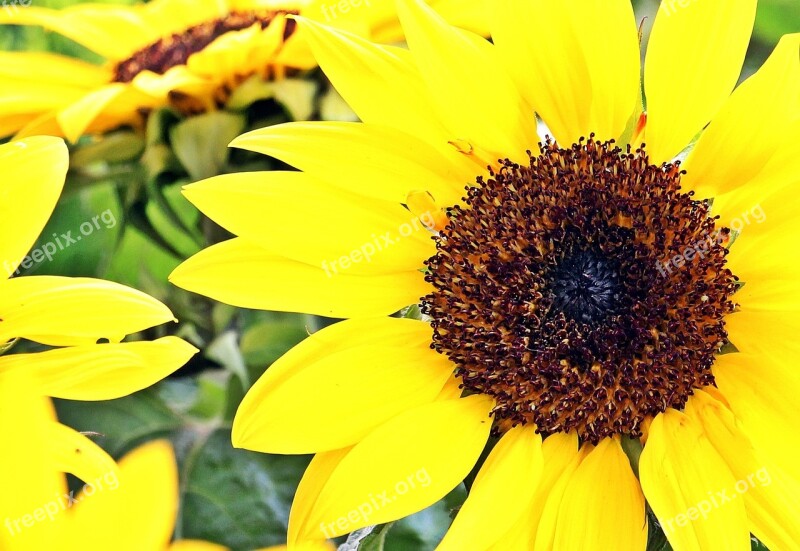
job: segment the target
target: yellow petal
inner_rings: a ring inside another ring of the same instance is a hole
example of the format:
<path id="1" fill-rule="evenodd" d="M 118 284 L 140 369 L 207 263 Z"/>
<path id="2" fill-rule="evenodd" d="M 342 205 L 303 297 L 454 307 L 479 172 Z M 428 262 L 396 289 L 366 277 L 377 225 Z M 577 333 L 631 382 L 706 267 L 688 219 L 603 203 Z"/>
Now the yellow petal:
<path id="1" fill-rule="evenodd" d="M 711 444 L 697 423 L 682 413 L 671 409 L 656 417 L 651 424 L 648 440 L 640 459 L 640 479 L 645 496 L 664 529 L 670 544 L 681 551 L 719 549 L 746 551 L 750 549 L 750 535 L 743 501 L 734 498 L 736 480 L 728 467 Z"/>
<path id="2" fill-rule="evenodd" d="M 695 191 L 701 197 L 713 197 L 732 190 L 747 183 L 762 170 L 781 144 L 789 139 L 800 90 L 800 34 L 784 36 L 771 56 L 758 72 L 736 89 L 731 97 L 700 138 L 683 167 L 688 171 L 683 180 L 684 186 Z"/>
<path id="3" fill-rule="evenodd" d="M 301 172 L 253 172 L 218 176 L 189 186 L 184 189 L 185 196 L 204 213 L 229 231 L 280 256 L 307 264 L 358 275 L 382 274 L 421 269 L 424 261 L 436 251 L 430 233 L 421 220 L 399 204 L 363 198 L 330 187 Z"/>
<path id="4" fill-rule="evenodd" d="M 320 66 L 337 90 L 364 123 L 392 127 L 431 143 L 444 145 L 450 139 L 431 102 L 428 91 L 411 53 L 398 47 L 378 45 L 352 34 L 337 30 L 305 18 L 297 18 L 300 28 L 306 31 L 306 37 Z"/>
<path id="5" fill-rule="evenodd" d="M 644 70 L 644 82 L 648 116 L 645 139 L 652 162 L 658 163 L 669 160 L 685 148 L 693 137 L 713 118 L 724 104 L 738 81 L 755 20 L 757 0 L 741 0 L 733 3 L 728 0 L 704 0 L 688 3 L 662 2 L 654 23 L 648 46 Z"/>
<path id="6" fill-rule="evenodd" d="M 725 318 L 726 326 L 731 341 L 739 351 L 750 354 L 765 354 L 780 357 L 790 365 L 794 363 L 794 355 L 800 348 L 800 344 L 794 338 L 800 330 L 800 322 L 796 311 L 777 311 L 750 309 L 747 305 L 743 305 L 741 310 Z"/>
<path id="7" fill-rule="evenodd" d="M 111 83 L 99 89 L 90 92 L 77 101 L 69 105 L 58 113 L 57 120 L 63 131 L 66 138 L 71 142 L 75 142 L 91 127 L 103 112 L 114 109 L 114 103 L 125 103 L 130 104 L 128 120 L 132 120 L 138 107 L 150 107 L 154 105 L 153 100 L 145 96 L 127 84 L 119 83 Z"/>
<path id="8" fill-rule="evenodd" d="M 379 427 L 352 449 L 336 467 L 325 484 L 299 531 L 300 540 L 328 538 L 344 534 L 365 526 L 389 522 L 421 510 L 436 502 L 454 488 L 469 472 L 477 460 L 488 438 L 491 422 L 489 414 L 494 403 L 486 396 L 475 395 L 467 398 L 449 401 L 439 401 L 424 405 L 397 416 Z"/>
<path id="9" fill-rule="evenodd" d="M 529 505 L 538 485 L 542 468 L 541 437 L 532 425 L 518 426 L 505 434 L 494 448 L 483 465 L 471 488 L 469 495 L 439 547 L 439 551 L 473 549 L 486 549 L 506 532 Z"/>
<path id="10" fill-rule="evenodd" d="M 640 94 L 640 59 L 637 26 L 631 3 L 626 0 L 582 0 L 572 3 L 537 0 L 503 0 L 497 10 L 492 35 L 502 56 L 529 104 L 538 112 L 559 142 L 567 146 L 594 132 L 602 139 L 619 138 L 636 109 Z"/>
<path id="11" fill-rule="evenodd" d="M 633 472 L 628 458 L 616 438 L 607 438 L 599 443 L 584 459 L 570 479 L 560 506 L 553 549 L 568 551 L 579 551 L 589 548 L 605 549 L 638 550 L 644 551 L 647 546 L 647 522 L 645 516 L 645 501 L 638 481 Z"/>
<path id="12" fill-rule="evenodd" d="M 54 346 L 67 346 L 96 343 L 102 337 L 112 342 L 118 342 L 128 335 L 175 319 L 167 307 L 155 299 L 139 291 L 116 283 L 86 278 L 70 278 L 51 276 L 32 276 L 13 279 L 0 283 L 0 317 L 4 321 L 0 325 L 0 342 L 19 337 Z"/>
<path id="13" fill-rule="evenodd" d="M 118 470 L 116 463 L 105 451 L 85 436 L 69 427 L 58 423 L 50 423 L 47 431 L 48 443 L 50 447 L 50 453 L 55 460 L 58 470 L 65 473 L 73 474 L 85 483 L 89 484 L 105 476 L 117 476 Z"/>
<path id="14" fill-rule="evenodd" d="M 56 549 L 60 545 L 57 530 L 64 519 L 63 495 L 66 491 L 66 481 L 52 453 L 53 446 L 49 439 L 49 427 L 55 422 L 55 415 L 51 404 L 38 391 L 34 379 L 21 372 L 0 372 L 0 437 L 3 443 L 3 451 L 0 455 L 0 481 L 6 496 L 11 497 L 0 500 L 0 518 L 5 523 L 0 529 L 0 548 L 14 550 Z"/>
<path id="15" fill-rule="evenodd" d="M 292 548 L 306 542 L 299 542 L 298 538 L 310 515 L 321 492 L 329 480 L 331 475 L 352 449 L 351 446 L 343 449 L 315 454 L 304 474 L 298 486 L 289 516 L 287 541 Z M 312 541 L 318 541 L 326 536 L 319 536 Z"/>
<path id="16" fill-rule="evenodd" d="M 43 392 L 50 396 L 72 400 L 108 400 L 118 398 L 148 387 L 164 378 L 185 364 L 198 350 L 178 337 L 165 337 L 154 341 L 134 342 L 115 344 L 97 344 L 58 349 L 32 354 L 17 354 L 0 357 L 0 371 L 22 369 L 37 373 L 42 383 Z"/>
<path id="17" fill-rule="evenodd" d="M 465 141 L 488 154 L 487 162 L 493 163 L 498 159 L 527 160 L 526 150 L 536 149 L 537 140 L 535 118 L 525 105 L 510 77 L 505 72 L 497 70 L 499 57 L 493 46 L 481 38 L 451 26 L 432 9 L 419 0 L 398 0 L 398 12 L 410 49 L 428 87 L 434 104 L 444 125 L 456 139 Z"/>
<path id="18" fill-rule="evenodd" d="M 102 56 L 116 61 L 126 59 L 142 47 L 152 41 L 149 29 L 141 19 L 136 18 L 128 11 L 115 6 L 104 6 L 100 4 L 87 4 L 75 6 L 60 10 L 56 10 L 34 6 L 28 6 L 5 10 L 0 18 L 0 22 L 7 24 L 38 25 L 69 38 Z"/>
<path id="19" fill-rule="evenodd" d="M 738 353 L 719 356 L 713 370 L 717 386 L 725 397 L 744 431 L 759 451 L 763 453 L 800 482 L 800 467 L 796 461 L 800 452 L 800 442 L 795 425 L 796 414 L 800 406 L 797 397 L 800 392 L 800 378 L 797 374 L 793 354 L 790 362 L 769 354 L 757 354 Z"/>
<path id="20" fill-rule="evenodd" d="M 68 152 L 63 140 L 51 137 L 35 137 L 0 145 L 0 170 L 3 180 L 0 190 L 0 258 L 3 264 L 2 277 L 10 277 L 33 245 L 50 217 L 63 187 L 68 166 Z"/>
<path id="21" fill-rule="evenodd" d="M 533 498 L 528 502 L 526 510 L 518 516 L 513 526 L 491 547 L 491 551 L 527 550 L 533 548 L 545 505 L 555 486 L 566 472 L 572 473 L 580 462 L 583 456 L 578 450 L 578 437 L 574 434 L 557 433 L 546 438 L 542 445 L 543 466 L 542 473 Z M 553 531 L 551 528 L 547 536 L 552 542 Z"/>
<path id="22" fill-rule="evenodd" d="M 82 60 L 62 55 L 40 52 L 0 52 L 0 82 L 9 83 L 31 82 L 51 86 L 67 86 L 87 90 L 104 85 L 112 79 L 112 73 L 108 68 L 89 63 Z M 11 90 L 4 90 L 3 95 L 7 94 Z"/>
<path id="23" fill-rule="evenodd" d="M 174 542 L 169 546 L 168 551 L 228 551 L 227 547 L 209 542 L 197 540 L 180 540 Z"/>
<path id="24" fill-rule="evenodd" d="M 454 367 L 445 357 L 430 348 L 432 332 L 429 324 L 413 320 L 390 318 L 376 318 L 344 321 L 317 332 L 276 361 L 248 393 L 240 405 L 233 427 L 234 446 L 270 453 L 300 454 L 334 450 L 355 444 L 382 423 L 407 410 L 434 400 L 452 375 Z"/>
<path id="25" fill-rule="evenodd" d="M 420 189 L 430 192 L 439 203 L 445 205 L 456 204 L 465 193 L 465 186 L 474 182 L 476 175 L 472 164 L 456 163 L 426 143 L 411 135 L 387 127 L 370 124 L 339 122 L 308 122 L 277 125 L 253 131 L 238 138 L 230 145 L 275 157 L 329 184 L 360 195 L 403 204 L 411 190 Z M 330 170 L 340 164 L 343 170 Z"/>
<path id="26" fill-rule="evenodd" d="M 114 549 L 118 551 L 136 551 L 165 549 L 171 539 L 177 514 L 178 498 L 177 468 L 173 451 L 169 443 L 165 441 L 153 441 L 138 447 L 120 460 L 118 477 L 103 477 L 76 497 L 78 502 L 74 507 L 74 519 L 83 546 L 87 549 Z"/>
<path id="27" fill-rule="evenodd" d="M 314 541 L 312 542 L 305 542 L 297 544 L 291 546 L 291 550 L 287 545 L 279 545 L 261 549 L 256 551 L 334 551 L 338 548 L 328 541 Z"/>
<path id="28" fill-rule="evenodd" d="M 234 239 L 208 248 L 186 261 L 171 274 L 170 281 L 178 286 L 235 306 L 257 309 L 309 313 L 331 317 L 363 317 L 389 315 L 408 305 L 416 303 L 431 290 L 420 272 L 410 271 L 371 276 L 352 275 L 345 271 L 340 272 L 336 266 L 318 267 L 290 260 L 270 253 L 241 239 Z"/>
<path id="29" fill-rule="evenodd" d="M 764 460 L 760 457 L 748 438 L 738 425 L 732 412 L 721 402 L 702 391 L 696 391 L 687 404 L 686 414 L 697 421 L 702 427 L 712 444 L 729 467 L 737 481 L 735 490 L 744 500 L 751 531 L 770 549 L 800 550 L 800 525 L 796 513 L 800 508 L 800 484 L 788 478 L 771 465 L 765 466 Z"/>

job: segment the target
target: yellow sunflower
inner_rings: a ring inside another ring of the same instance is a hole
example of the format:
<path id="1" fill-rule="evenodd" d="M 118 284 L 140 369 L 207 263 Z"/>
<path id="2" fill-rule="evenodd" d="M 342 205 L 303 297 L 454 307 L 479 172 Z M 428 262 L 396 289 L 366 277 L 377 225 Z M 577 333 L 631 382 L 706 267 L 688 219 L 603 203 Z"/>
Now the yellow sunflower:
<path id="1" fill-rule="evenodd" d="M 800 259 L 795 245 L 800 177 L 800 35 L 785 36 L 761 70 L 736 88 L 755 17 L 756 0 L 664 3 L 655 19 L 642 73 L 637 25 L 629 0 L 496 1 L 491 43 L 451 26 L 419 0 L 398 0 L 399 15 L 411 51 L 385 46 L 301 18 L 321 67 L 364 123 L 291 123 L 245 134 L 232 145 L 274 156 L 303 172 L 225 175 L 192 185 L 185 192 L 194 205 L 239 237 L 202 251 L 173 272 L 174 283 L 233 305 L 349 318 L 311 336 L 270 367 L 243 400 L 233 426 L 234 445 L 263 452 L 316 454 L 299 488 L 290 518 L 289 543 L 319 540 L 407 516 L 440 500 L 472 471 L 490 441 L 492 447 L 439 550 L 645 550 L 649 525 L 657 520 L 675 550 L 749 550 L 751 532 L 773 550 L 800 550 L 800 438 L 794 424 L 800 405 L 800 379 L 794 366 L 800 327 Z"/>
<path id="2" fill-rule="evenodd" d="M 391 0 L 345 0 L 330 2 L 323 0 L 158 0 L 130 6 L 85 3 L 62 10 L 21 6 L 0 12 L 0 23 L 41 26 L 72 39 L 108 61 L 101 66 L 65 56 L 34 52 L 0 52 L 0 136 L 46 134 L 65 136 L 72 142 L 85 133 L 97 133 L 125 125 L 140 126 L 147 111 L 169 104 L 186 114 L 216 109 L 233 91 L 249 77 L 273 78 L 291 69 L 307 69 L 316 66 L 302 35 L 287 15 L 300 13 L 308 17 L 340 26 L 377 40 L 392 41 L 402 37 Z M 457 0 L 437 0 L 433 2 L 454 21 L 473 28 L 482 25 L 482 0 L 468 0 L 461 5 Z"/>
<path id="3" fill-rule="evenodd" d="M 35 378 L 24 372 L 0 372 L 0 433 L 5 451 L 0 456 L 0 477 L 4 490 L 0 503 L 0 548 L 6 551 L 41 551 L 46 549 L 125 550 L 215 551 L 223 548 L 201 541 L 182 541 L 170 544 L 178 508 L 178 481 L 174 455 L 168 442 L 158 441 L 141 446 L 124 457 L 118 465 L 98 446 L 81 434 L 57 422 L 52 405 L 41 393 Z M 86 484 L 80 493 L 69 492 L 65 473 L 73 474 Z"/>
<path id="4" fill-rule="evenodd" d="M 185 364 L 198 350 L 178 337 L 164 337 L 153 341 L 121 342 L 126 336 L 174 320 L 174 316 L 164 304 L 141 292 L 119 284 L 95 279 L 48 276 L 10 277 L 31 261 L 42 262 L 58 254 L 68 238 L 76 243 L 82 237 L 77 230 L 51 239 L 28 254 L 53 210 L 63 187 L 68 164 L 68 151 L 62 139 L 51 137 L 32 137 L 0 146 L 0 233 L 3 237 L 0 253 L 3 276 L 0 286 L 0 343 L 3 352 L 9 351 L 20 338 L 53 348 L 42 352 L 11 354 L 0 356 L 0 373 L 19 371 L 34 373 L 41 379 L 48 396 L 80 400 L 102 400 L 120 397 L 154 384 Z"/>

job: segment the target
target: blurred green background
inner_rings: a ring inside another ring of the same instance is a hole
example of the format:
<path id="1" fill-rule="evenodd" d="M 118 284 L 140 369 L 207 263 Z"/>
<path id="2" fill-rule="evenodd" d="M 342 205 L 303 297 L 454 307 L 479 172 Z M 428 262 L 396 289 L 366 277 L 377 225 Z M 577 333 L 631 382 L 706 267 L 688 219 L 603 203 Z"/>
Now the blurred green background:
<path id="1" fill-rule="evenodd" d="M 176 530 L 177 537 L 207 539 L 241 551 L 284 542 L 289 509 L 295 489 L 309 458 L 272 456 L 232 449 L 230 442 L 230 424 L 237 405 L 248 388 L 273 361 L 327 321 L 309 316 L 233 309 L 168 285 L 167 276 L 183 259 L 228 235 L 203 217 L 179 194 L 182 184 L 223 172 L 275 169 L 279 165 L 265 158 L 226 150 L 226 144 L 239 133 L 268 124 L 306 118 L 348 118 L 348 113 L 317 70 L 274 86 L 243 110 L 219 112 L 183 120 L 167 109 L 153 115 L 145 136 L 124 130 L 113 132 L 102 140 L 83 139 L 74 150 L 66 191 L 42 236 L 42 243 L 102 214 L 102 223 L 95 231 L 48 262 L 35 265 L 25 273 L 101 277 L 136 287 L 167 303 L 181 321 L 177 327 L 158 328 L 144 336 L 151 338 L 174 332 L 196 344 L 203 352 L 174 377 L 138 394 L 118 400 L 97 403 L 57 402 L 60 419 L 78 430 L 101 433 L 97 441 L 116 458 L 148 439 L 168 436 L 175 444 L 180 463 L 182 508 Z M 432 550 L 449 523 L 450 513 L 466 496 L 463 484 L 444 501 L 395 525 L 387 535 L 386 550 Z M 800 32 L 800 2 L 796 0 L 761 0 L 754 34 L 743 74 L 744 78 L 758 68 L 784 33 Z M 37 28 L 0 26 L 0 50 L 53 51 L 101 63 L 95 55 L 69 40 Z M 634 3 L 646 36 L 659 2 L 655 0 L 639 0 Z M 32 0 L 35 5 L 59 8 L 78 3 L 74 0 Z M 669 549 L 655 533 L 653 549 Z M 197 136 L 214 136 L 214 140 L 201 140 Z"/>

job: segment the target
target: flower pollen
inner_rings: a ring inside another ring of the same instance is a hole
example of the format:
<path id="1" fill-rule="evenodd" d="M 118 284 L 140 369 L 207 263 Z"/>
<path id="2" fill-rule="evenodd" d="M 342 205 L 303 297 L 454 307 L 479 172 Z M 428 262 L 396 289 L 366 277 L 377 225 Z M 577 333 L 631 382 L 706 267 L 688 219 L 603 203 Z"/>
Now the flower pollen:
<path id="1" fill-rule="evenodd" d="M 500 433 L 518 424 L 535 423 L 541 434 L 576 431 L 583 440 L 594 443 L 615 433 L 641 437 L 642 423 L 668 408 L 682 408 L 694 390 L 715 383 L 711 370 L 715 356 L 728 341 L 724 318 L 736 308 L 731 299 L 739 280 L 725 267 L 727 251 L 722 238 L 731 233 L 709 216 L 709 204 L 681 191 L 680 163 L 651 165 L 644 149 L 622 151 L 611 142 L 602 143 L 590 138 L 563 150 L 548 140 L 526 166 L 507 160 L 468 190 L 464 205 L 449 210 L 449 223 L 436 237 L 437 253 L 427 261 L 426 279 L 435 290 L 422 299 L 422 311 L 431 317 L 434 334 L 432 347 L 452 360 L 466 392 L 487 394 L 495 398 L 495 430 Z M 665 271 L 665 264 L 701 240 L 709 244 L 705 253 Z"/>

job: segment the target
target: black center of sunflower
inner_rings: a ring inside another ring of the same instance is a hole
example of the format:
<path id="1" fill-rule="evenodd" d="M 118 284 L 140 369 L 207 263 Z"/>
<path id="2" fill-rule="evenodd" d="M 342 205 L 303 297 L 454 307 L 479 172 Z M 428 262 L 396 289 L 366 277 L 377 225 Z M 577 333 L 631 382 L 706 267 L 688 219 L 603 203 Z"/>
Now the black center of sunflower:
<path id="1" fill-rule="evenodd" d="M 550 287 L 553 297 L 553 307 L 564 314 L 568 318 L 588 324 L 601 321 L 609 315 L 616 313 L 621 303 L 621 295 L 624 291 L 616 267 L 597 250 L 579 250 L 561 261 L 553 273 Z"/>
<path id="2" fill-rule="evenodd" d="M 263 29 L 267 28 L 279 14 L 299 14 L 294 10 L 260 10 L 256 11 L 235 11 L 228 13 L 225 17 L 201 23 L 187 29 L 181 33 L 176 33 L 158 40 L 136 52 L 129 58 L 119 63 L 114 70 L 114 82 L 130 82 L 141 72 L 147 70 L 159 74 L 165 74 L 170 68 L 186 64 L 190 56 L 203 50 L 218 38 L 228 32 L 244 30 L 257 24 Z M 296 30 L 296 21 L 287 19 L 283 37 L 286 41 Z"/>
<path id="3" fill-rule="evenodd" d="M 651 165 L 644 149 L 622 151 L 611 143 L 582 141 L 565 150 L 548 141 L 526 166 L 503 160 L 501 167 L 469 189 L 464 204 L 449 211 L 449 224 L 437 235 L 437 253 L 427 261 L 426 279 L 435 290 L 422 299 L 422 311 L 432 318 L 433 348 L 452 360 L 466 392 L 487 394 L 495 398 L 495 429 L 501 432 L 517 424 L 534 423 L 542 434 L 575 431 L 585 440 L 593 442 L 614 434 L 640 436 L 642 423 L 670 407 L 681 409 L 694 390 L 715 383 L 711 370 L 715 356 L 727 342 L 724 317 L 736 308 L 731 299 L 738 280 L 725 266 L 727 230 L 709 216 L 709 205 L 680 190 L 680 164 Z"/>

